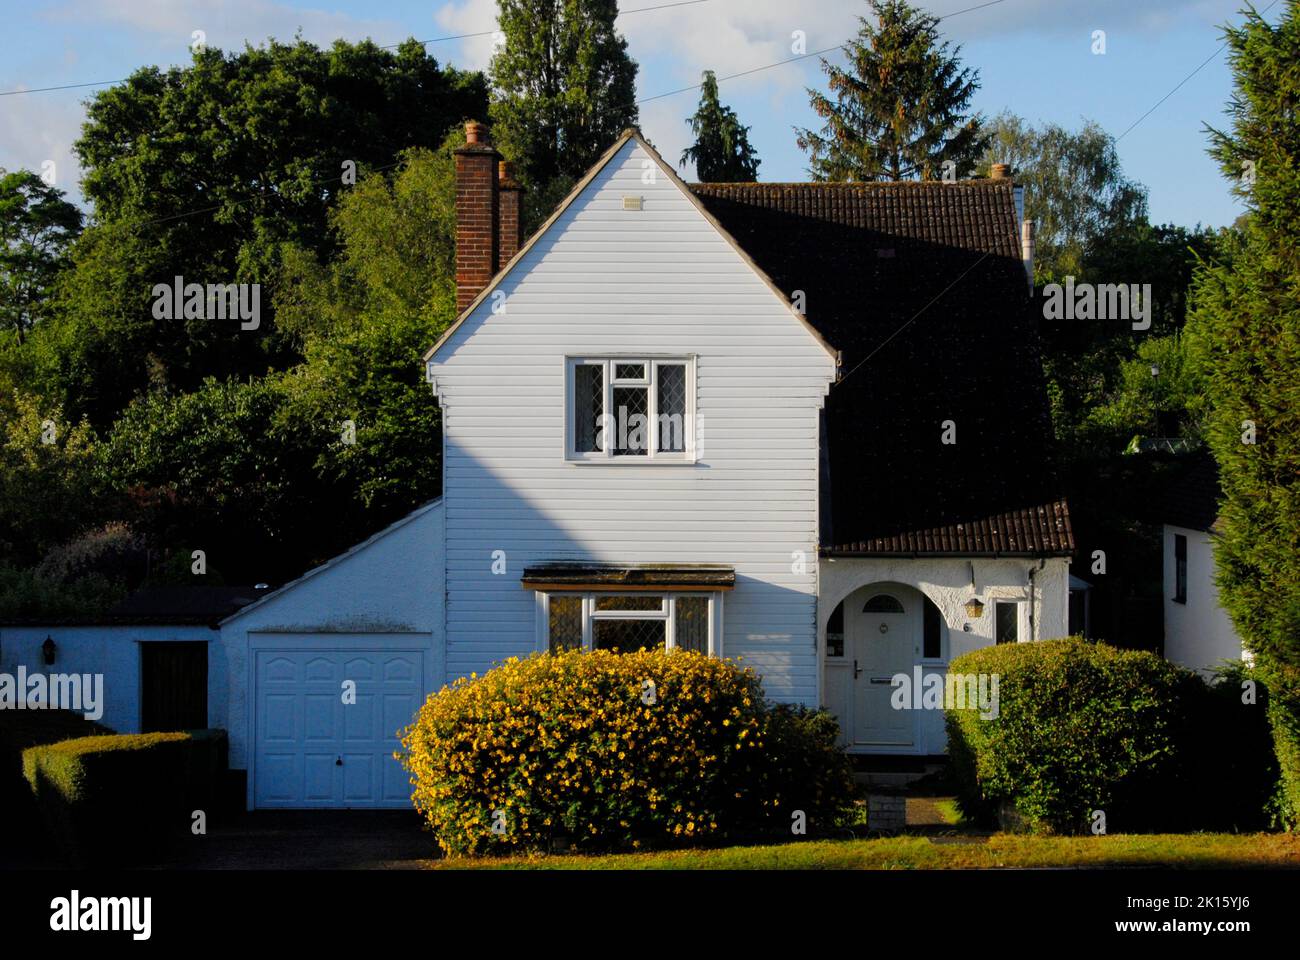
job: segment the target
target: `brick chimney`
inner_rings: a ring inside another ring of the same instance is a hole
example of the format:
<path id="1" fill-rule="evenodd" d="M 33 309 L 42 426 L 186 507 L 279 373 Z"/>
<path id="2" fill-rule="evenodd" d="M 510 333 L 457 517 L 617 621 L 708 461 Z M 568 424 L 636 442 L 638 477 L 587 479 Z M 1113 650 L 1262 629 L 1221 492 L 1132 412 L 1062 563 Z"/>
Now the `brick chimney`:
<path id="1" fill-rule="evenodd" d="M 486 126 L 478 121 L 466 121 L 466 144 L 455 151 L 456 201 L 456 267 L 457 309 L 462 312 L 488 284 L 497 271 L 499 260 L 498 224 L 499 218 L 498 164 L 500 157 L 489 141 Z"/>
<path id="2" fill-rule="evenodd" d="M 498 269 L 504 266 L 518 251 L 522 244 L 523 234 L 523 223 L 521 210 L 523 187 L 515 178 L 513 164 L 503 160 L 498 165 L 499 218 L 498 233 Z"/>

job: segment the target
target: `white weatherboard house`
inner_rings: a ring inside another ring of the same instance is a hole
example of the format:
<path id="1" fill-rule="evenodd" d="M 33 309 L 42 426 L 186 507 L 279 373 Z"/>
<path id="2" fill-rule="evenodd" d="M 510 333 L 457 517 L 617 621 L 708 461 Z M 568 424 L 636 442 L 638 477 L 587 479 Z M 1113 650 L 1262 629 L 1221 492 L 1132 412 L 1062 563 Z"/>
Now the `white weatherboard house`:
<path id="1" fill-rule="evenodd" d="M 232 766 L 247 771 L 251 807 L 367 807 L 407 805 L 410 787 L 392 755 L 395 736 L 430 690 L 507 658 L 560 647 L 676 646 L 736 658 L 757 670 L 773 700 L 826 706 L 838 716 L 848 748 L 857 753 L 927 756 L 945 751 L 941 712 L 890 708 L 895 674 L 942 673 L 953 656 L 983 646 L 1066 634 L 1071 525 L 1045 456 L 1050 434 L 1027 283 L 1018 189 L 1009 179 L 927 184 L 685 184 L 635 131 L 626 131 L 529 241 L 521 245 L 518 189 L 477 123 L 457 156 L 457 281 L 462 313 L 425 357 L 443 418 L 443 496 L 354 549 L 223 621 Z M 343 704 L 339 689 L 354 681 L 357 703 Z"/>

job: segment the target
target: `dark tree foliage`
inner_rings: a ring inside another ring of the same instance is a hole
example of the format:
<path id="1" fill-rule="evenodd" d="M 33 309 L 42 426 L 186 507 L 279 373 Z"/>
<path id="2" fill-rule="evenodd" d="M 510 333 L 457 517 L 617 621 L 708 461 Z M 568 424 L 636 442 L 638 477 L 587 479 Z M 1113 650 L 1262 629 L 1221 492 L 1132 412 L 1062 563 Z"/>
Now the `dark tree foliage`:
<path id="1" fill-rule="evenodd" d="M 91 225 L 73 249 L 73 266 L 35 363 L 41 379 L 74 419 L 86 413 L 102 429 L 138 391 L 148 388 L 193 389 L 206 378 L 244 377 L 286 366 L 296 358 L 286 338 L 278 334 L 271 300 L 282 244 L 293 243 L 328 257 L 335 242 L 328 229 L 328 210 L 364 170 L 394 166 L 402 149 L 438 146 L 450 127 L 487 110 L 485 77 L 442 67 L 413 39 L 390 51 L 370 43 L 337 42 L 327 50 L 298 39 L 228 54 L 212 48 L 195 53 L 192 64 L 163 71 L 150 66 L 92 97 L 77 152 L 85 169 L 84 193 L 95 209 Z M 242 332 L 236 322 L 155 319 L 152 287 L 180 275 L 189 283 L 262 283 L 260 327 Z"/>
<path id="2" fill-rule="evenodd" d="M 701 88 L 701 99 L 696 113 L 686 121 L 695 137 L 694 143 L 682 152 L 680 164 L 683 168 L 689 162 L 694 162 L 699 182 L 750 182 L 756 180 L 760 161 L 748 139 L 749 127 L 741 125 L 733 109 L 720 103 L 715 73 L 710 70 L 704 72 Z"/>
<path id="3" fill-rule="evenodd" d="M 1280 814 L 1294 827 L 1300 814 L 1300 176 L 1300 126 L 1295 115 L 1300 96 L 1300 3 L 1291 0 L 1275 26 L 1250 9 L 1242 26 L 1225 28 L 1235 86 L 1227 111 L 1232 123 L 1229 131 L 1210 130 L 1211 152 L 1250 208 L 1241 245 L 1231 256 L 1208 263 L 1197 274 L 1191 330 L 1195 354 L 1201 364 L 1211 409 L 1207 437 L 1219 467 L 1223 498 L 1215 550 L 1222 601 L 1269 688 L 1269 709 L 1282 781 Z"/>

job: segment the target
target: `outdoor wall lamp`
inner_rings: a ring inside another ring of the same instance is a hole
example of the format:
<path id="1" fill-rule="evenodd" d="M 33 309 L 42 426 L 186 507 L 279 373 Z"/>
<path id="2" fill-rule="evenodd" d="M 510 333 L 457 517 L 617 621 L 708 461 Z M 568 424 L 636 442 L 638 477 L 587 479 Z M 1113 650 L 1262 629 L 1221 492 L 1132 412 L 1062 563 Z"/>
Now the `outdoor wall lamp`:
<path id="1" fill-rule="evenodd" d="M 982 615 L 985 606 L 977 597 L 973 597 L 965 603 L 964 608 L 968 616 L 972 619 L 979 619 Z"/>
<path id="2" fill-rule="evenodd" d="M 51 636 L 47 635 L 47 637 L 41 646 L 44 665 L 50 665 L 54 664 L 57 647 Z"/>

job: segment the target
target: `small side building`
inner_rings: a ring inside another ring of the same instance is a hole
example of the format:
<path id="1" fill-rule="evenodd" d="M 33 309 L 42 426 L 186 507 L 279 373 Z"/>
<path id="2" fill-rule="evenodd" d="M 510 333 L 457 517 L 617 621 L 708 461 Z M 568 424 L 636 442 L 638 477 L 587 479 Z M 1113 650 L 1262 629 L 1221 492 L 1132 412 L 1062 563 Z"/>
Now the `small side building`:
<path id="1" fill-rule="evenodd" d="M 218 622 L 269 592 L 252 586 L 195 586 L 148 587 L 131 595 L 105 613 L 88 617 L 11 619 L 0 623 L 0 673 L 16 679 L 76 674 L 92 684 L 86 693 L 94 697 L 95 683 L 102 694 L 90 718 L 120 733 L 227 727 L 228 670 Z M 24 685 L 24 699 L 30 688 Z"/>
<path id="2" fill-rule="evenodd" d="M 1219 601 L 1213 545 L 1221 495 L 1216 464 L 1209 456 L 1198 457 L 1169 489 L 1163 512 L 1163 551 L 1164 654 L 1171 662 L 1209 674 L 1225 660 L 1249 660 L 1250 656 Z"/>

